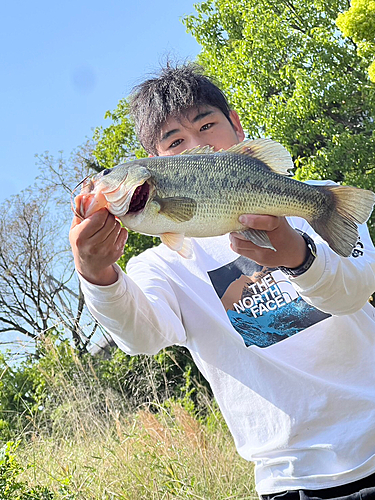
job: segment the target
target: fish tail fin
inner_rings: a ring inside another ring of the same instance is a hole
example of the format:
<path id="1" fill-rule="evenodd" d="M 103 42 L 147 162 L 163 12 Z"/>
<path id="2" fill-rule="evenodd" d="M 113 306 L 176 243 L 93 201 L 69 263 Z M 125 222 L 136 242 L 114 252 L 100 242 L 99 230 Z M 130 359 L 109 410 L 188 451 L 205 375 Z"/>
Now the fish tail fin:
<path id="1" fill-rule="evenodd" d="M 375 202 L 375 194 L 371 191 L 349 186 L 327 185 L 320 188 L 327 193 L 331 200 L 329 213 L 325 213 L 323 216 L 311 221 L 311 225 L 316 232 L 322 237 L 337 254 L 346 257 L 350 256 L 358 240 L 358 230 L 357 225 L 365 223 L 370 216 Z"/>

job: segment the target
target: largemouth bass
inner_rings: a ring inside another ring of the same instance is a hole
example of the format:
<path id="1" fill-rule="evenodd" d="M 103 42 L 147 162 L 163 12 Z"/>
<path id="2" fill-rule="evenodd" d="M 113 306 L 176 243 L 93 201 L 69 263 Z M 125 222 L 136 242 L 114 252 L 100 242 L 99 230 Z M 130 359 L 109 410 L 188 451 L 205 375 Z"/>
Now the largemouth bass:
<path id="1" fill-rule="evenodd" d="M 125 227 L 140 233 L 160 236 L 162 242 L 185 257 L 192 257 L 188 237 L 201 237 L 216 236 L 235 231 L 243 232 L 252 241 L 260 246 L 274 248 L 265 232 L 250 230 L 238 221 L 240 214 L 263 214 L 279 216 L 298 216 L 304 218 L 338 255 L 349 257 L 358 239 L 357 225 L 367 221 L 372 211 L 375 200 L 375 194 L 371 191 L 348 186 L 332 185 L 317 186 L 304 183 L 289 177 L 289 171 L 293 166 L 292 158 L 286 149 L 278 143 L 268 139 L 246 140 L 225 151 L 214 152 L 211 147 L 196 148 L 175 156 L 152 157 L 131 161 L 99 173 L 83 182 L 80 195 L 76 199 L 76 210 L 83 219 L 103 207 L 121 220 Z"/>

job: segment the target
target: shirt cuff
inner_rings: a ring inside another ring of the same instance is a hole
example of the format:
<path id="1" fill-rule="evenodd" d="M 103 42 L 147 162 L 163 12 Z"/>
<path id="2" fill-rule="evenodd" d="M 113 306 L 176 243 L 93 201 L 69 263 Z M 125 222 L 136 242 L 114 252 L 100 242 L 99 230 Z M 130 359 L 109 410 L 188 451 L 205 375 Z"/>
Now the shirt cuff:
<path id="1" fill-rule="evenodd" d="M 97 301 L 104 302 L 114 302 L 119 299 L 125 294 L 127 290 L 127 286 L 124 273 L 118 264 L 113 264 L 114 268 L 118 276 L 118 278 L 116 282 L 110 285 L 96 285 L 88 281 L 81 275 L 77 272 L 81 286 L 82 291 L 85 297 L 91 302 Z"/>
<path id="2" fill-rule="evenodd" d="M 288 277 L 293 284 L 297 286 L 299 290 L 305 292 L 314 288 L 315 288 L 320 281 L 323 276 L 324 272 L 326 268 L 326 262 L 325 245 L 321 243 L 315 241 L 316 247 L 316 257 L 310 268 L 304 273 L 298 276 L 294 277 Z"/>

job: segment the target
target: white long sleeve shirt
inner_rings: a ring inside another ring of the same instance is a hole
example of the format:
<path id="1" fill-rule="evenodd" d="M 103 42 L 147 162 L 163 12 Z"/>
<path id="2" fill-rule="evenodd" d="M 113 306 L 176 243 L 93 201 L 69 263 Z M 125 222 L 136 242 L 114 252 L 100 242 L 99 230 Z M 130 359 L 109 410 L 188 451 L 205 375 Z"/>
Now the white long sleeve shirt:
<path id="1" fill-rule="evenodd" d="M 228 235 L 193 240 L 194 257 L 188 261 L 163 245 L 148 250 L 129 262 L 126 275 L 117 267 L 119 281 L 109 286 L 94 286 L 81 277 L 82 287 L 89 310 L 108 331 L 121 349 L 132 355 L 142 353 L 152 354 L 169 345 L 178 344 L 189 349 L 196 364 L 209 383 L 235 441 L 239 453 L 246 459 L 255 463 L 256 486 L 259 494 L 270 494 L 291 489 L 316 489 L 332 487 L 358 480 L 375 472 L 375 309 L 367 300 L 375 288 L 375 251 L 365 225 L 360 228 L 360 240 L 351 257 L 343 258 L 334 253 L 303 219 L 290 217 L 289 222 L 312 236 L 317 246 L 317 257 L 309 270 L 299 277 L 291 279 L 277 269 L 264 268 L 233 252 L 229 246 Z"/>

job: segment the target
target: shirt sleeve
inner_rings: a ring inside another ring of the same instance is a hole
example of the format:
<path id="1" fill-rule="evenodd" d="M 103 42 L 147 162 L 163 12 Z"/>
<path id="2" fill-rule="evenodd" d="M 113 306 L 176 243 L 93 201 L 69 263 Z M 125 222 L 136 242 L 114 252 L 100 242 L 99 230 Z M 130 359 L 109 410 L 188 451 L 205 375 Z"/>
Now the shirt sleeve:
<path id="1" fill-rule="evenodd" d="M 187 338 L 181 319 L 180 309 L 175 295 L 171 286 L 166 277 L 157 270 L 152 270 L 143 263 L 138 263 L 133 272 L 137 280 L 137 284 L 116 265 L 115 268 L 119 278 L 114 284 L 107 286 L 99 286 L 91 284 L 81 276 L 79 277 L 87 306 L 91 313 L 102 326 L 106 329 L 118 346 L 128 354 L 154 354 L 163 348 L 173 344 L 183 344 Z"/>
<path id="2" fill-rule="evenodd" d="M 306 302 L 325 312 L 335 315 L 344 315 L 354 313 L 363 307 L 375 290 L 375 250 L 366 224 L 359 226 L 359 240 L 350 257 L 342 257 L 335 253 L 320 236 L 319 237 L 306 222 L 301 228 L 313 238 L 317 248 L 317 256 L 311 267 L 303 274 L 290 280 L 296 290 Z"/>

